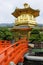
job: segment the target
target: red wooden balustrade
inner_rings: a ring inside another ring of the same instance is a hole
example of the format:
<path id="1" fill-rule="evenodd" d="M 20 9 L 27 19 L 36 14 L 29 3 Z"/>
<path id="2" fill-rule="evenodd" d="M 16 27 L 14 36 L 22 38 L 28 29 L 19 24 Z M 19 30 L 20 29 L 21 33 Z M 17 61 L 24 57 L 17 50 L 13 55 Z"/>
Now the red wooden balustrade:
<path id="1" fill-rule="evenodd" d="M 23 62 L 25 60 L 23 59 L 25 53 L 27 53 L 28 50 L 28 41 L 26 39 L 21 39 L 21 40 L 19 40 L 19 41 L 13 44 L 8 46 L 8 47 L 3 48 L 3 50 L 0 51 L 0 65 L 9 65 L 10 62 L 13 61 L 15 64 L 18 64 L 19 62 Z M 2 47 L 0 46 L 1 49 Z M 1 42 L 0 43 L 1 43 Z M 0 44 L 1 45 L 1 44 Z M 6 45 L 5 45 L 6 46 Z"/>

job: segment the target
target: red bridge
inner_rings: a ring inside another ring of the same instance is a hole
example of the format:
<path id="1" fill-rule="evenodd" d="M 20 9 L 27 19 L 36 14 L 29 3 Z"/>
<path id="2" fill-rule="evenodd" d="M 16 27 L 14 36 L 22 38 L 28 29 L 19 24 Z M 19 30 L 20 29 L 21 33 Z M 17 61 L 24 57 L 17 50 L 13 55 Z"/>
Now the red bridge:
<path id="1" fill-rule="evenodd" d="M 22 39 L 17 42 L 11 45 L 9 41 L 0 41 L 0 65 L 10 65 L 10 62 L 14 62 L 15 65 L 16 65 L 20 62 L 23 62 L 24 60 L 24 56 L 28 51 L 28 41 L 26 39 Z"/>

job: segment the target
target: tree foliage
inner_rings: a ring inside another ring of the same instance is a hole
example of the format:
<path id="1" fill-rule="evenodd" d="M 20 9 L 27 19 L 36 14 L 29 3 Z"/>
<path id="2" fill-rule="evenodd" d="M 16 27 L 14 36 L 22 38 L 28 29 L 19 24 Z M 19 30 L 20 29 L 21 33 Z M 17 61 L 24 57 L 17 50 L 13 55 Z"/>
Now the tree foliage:
<path id="1" fill-rule="evenodd" d="M 40 33 L 38 29 L 32 29 L 31 33 L 30 34 L 30 41 L 33 42 L 35 41 L 40 42 L 41 41 L 41 37 Z"/>
<path id="2" fill-rule="evenodd" d="M 39 34 L 41 35 L 41 41 L 43 41 L 43 33 Z"/>
<path id="3" fill-rule="evenodd" d="M 13 32 L 12 32 L 7 28 L 0 28 L 0 40 L 12 40 L 13 38 Z"/>

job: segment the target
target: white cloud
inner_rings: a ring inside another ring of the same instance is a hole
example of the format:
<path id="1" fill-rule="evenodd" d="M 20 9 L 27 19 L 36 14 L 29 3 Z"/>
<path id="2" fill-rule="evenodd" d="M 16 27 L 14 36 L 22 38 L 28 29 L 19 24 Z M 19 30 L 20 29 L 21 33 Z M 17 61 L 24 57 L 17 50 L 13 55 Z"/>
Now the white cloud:
<path id="1" fill-rule="evenodd" d="M 0 0 L 0 23 L 10 23 L 14 22 L 14 18 L 11 14 L 15 9 L 17 7 L 22 8 L 24 3 L 27 2 L 29 4 L 30 4 L 31 7 L 35 9 L 39 9 L 40 11 L 40 15 L 37 19 L 38 24 L 39 23 L 43 23 L 43 0 Z"/>

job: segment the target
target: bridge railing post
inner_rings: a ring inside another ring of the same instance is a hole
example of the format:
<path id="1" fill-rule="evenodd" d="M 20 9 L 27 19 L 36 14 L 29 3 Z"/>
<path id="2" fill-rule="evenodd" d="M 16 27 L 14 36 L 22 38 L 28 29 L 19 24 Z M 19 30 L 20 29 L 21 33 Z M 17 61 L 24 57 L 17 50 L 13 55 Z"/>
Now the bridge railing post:
<path id="1" fill-rule="evenodd" d="M 18 64 L 19 65 L 23 65 L 24 60 L 24 56 L 23 58 L 22 56 Z"/>
<path id="2" fill-rule="evenodd" d="M 5 57 L 5 61 L 4 59 L 5 63 L 8 59 L 7 51 L 6 49 L 4 53 Z"/>

